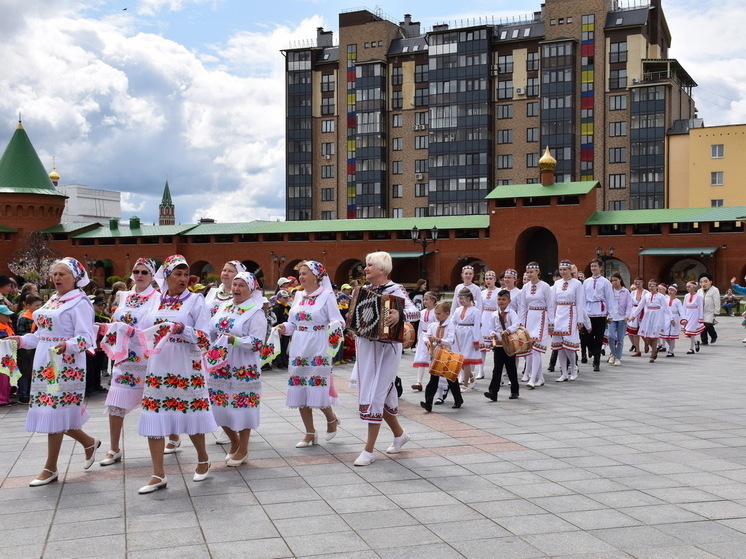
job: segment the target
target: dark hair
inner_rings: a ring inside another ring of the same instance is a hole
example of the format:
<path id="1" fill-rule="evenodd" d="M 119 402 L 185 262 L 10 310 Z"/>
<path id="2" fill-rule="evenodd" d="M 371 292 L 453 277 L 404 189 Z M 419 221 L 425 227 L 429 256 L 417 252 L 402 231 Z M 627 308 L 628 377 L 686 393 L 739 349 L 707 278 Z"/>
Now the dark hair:
<path id="1" fill-rule="evenodd" d="M 711 282 L 715 281 L 714 280 L 713 276 L 710 274 L 706 272 L 703 272 L 705 273 L 701 273 L 698 277 L 698 280 L 701 280 L 702 278 L 706 278 Z"/>
<path id="2" fill-rule="evenodd" d="M 423 285 L 427 284 L 427 280 L 423 279 L 421 279 L 417 281 L 417 282 L 414 289 L 416 291 L 420 291 Z"/>
<path id="3" fill-rule="evenodd" d="M 510 298 L 510 291 L 508 290 L 503 289 L 498 292 L 498 297 L 503 297 L 507 296 L 509 300 Z"/>
<path id="4" fill-rule="evenodd" d="M 23 297 L 21 300 L 21 305 L 25 304 L 29 306 L 38 301 L 42 301 L 41 297 L 35 294 L 27 292 Z"/>
<path id="5" fill-rule="evenodd" d="M 439 298 L 439 297 L 435 292 L 431 291 L 426 291 L 423 296 L 423 298 L 425 297 L 429 297 L 434 299 L 437 302 Z"/>
<path id="6" fill-rule="evenodd" d="M 599 267 L 603 268 L 603 262 L 602 260 L 598 258 L 593 258 L 589 263 L 589 265 L 595 262 L 596 263 L 600 266 Z"/>
<path id="7" fill-rule="evenodd" d="M 622 277 L 620 273 L 619 272 L 615 272 L 611 274 L 612 279 L 613 278 L 616 278 L 620 280 L 620 283 L 622 287 L 626 287 L 626 286 Z"/>
<path id="8" fill-rule="evenodd" d="M 464 288 L 459 291 L 458 296 L 459 297 L 468 297 L 472 302 L 474 301 L 474 297 L 472 292 L 467 288 Z"/>

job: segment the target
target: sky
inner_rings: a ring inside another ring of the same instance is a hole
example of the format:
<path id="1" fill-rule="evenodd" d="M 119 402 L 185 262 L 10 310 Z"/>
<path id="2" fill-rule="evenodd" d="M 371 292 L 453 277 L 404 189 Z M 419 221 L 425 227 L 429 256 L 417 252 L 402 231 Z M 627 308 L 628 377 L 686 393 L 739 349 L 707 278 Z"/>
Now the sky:
<path id="1" fill-rule="evenodd" d="M 63 185 L 74 184 L 122 192 L 122 218 L 137 215 L 146 223 L 155 223 L 164 184 L 167 179 L 176 208 L 177 223 L 193 223 L 204 217 L 226 222 L 284 218 L 284 59 L 280 51 L 315 39 L 317 26 L 338 33 L 338 13 L 363 6 L 328 0 L 284 0 L 277 2 L 235 0 L 0 0 L 0 150 L 11 139 L 20 112 L 25 129 L 45 166 L 51 171 L 53 157 Z M 699 85 L 693 92 L 700 116 L 708 126 L 746 123 L 746 37 L 738 29 L 744 6 L 734 0 L 711 2 L 661 0 L 673 38 L 670 51 Z M 472 0 L 468 4 L 442 0 L 384 1 L 366 7 L 398 22 L 408 12 L 428 30 L 437 23 L 457 23 L 475 18 L 524 17 L 539 9 L 539 0 Z"/>

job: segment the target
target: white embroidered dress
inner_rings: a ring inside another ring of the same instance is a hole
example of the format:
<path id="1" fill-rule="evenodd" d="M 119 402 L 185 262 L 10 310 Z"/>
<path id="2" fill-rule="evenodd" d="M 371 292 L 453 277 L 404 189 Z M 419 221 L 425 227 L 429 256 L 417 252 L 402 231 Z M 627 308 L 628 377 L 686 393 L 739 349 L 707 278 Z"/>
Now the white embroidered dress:
<path id="1" fill-rule="evenodd" d="M 221 307 L 232 300 L 232 292 L 224 290 L 224 286 L 221 284 L 220 286 L 211 288 L 205 296 L 205 304 L 208 309 L 210 317 L 214 317 Z"/>
<path id="2" fill-rule="evenodd" d="M 497 295 L 500 290 L 496 288 L 491 290 L 487 289 L 482 290 L 481 294 L 482 304 L 481 329 L 481 344 L 480 348 L 483 353 L 489 352 L 493 350 L 492 341 L 492 314 L 498 310 L 497 301 Z"/>
<path id="3" fill-rule="evenodd" d="M 81 289 L 73 289 L 61 297 L 54 295 L 39 309 L 33 313 L 33 318 L 38 327 L 36 331 L 21 337 L 21 348 L 36 349 L 33 363 L 29 409 L 26 421 L 26 431 L 46 433 L 60 433 L 72 429 L 80 429 L 89 417 L 84 405 L 86 365 L 86 351 L 95 348 L 96 330 L 94 324 L 94 311 L 90 301 Z M 67 342 L 64 354 L 56 356 L 56 367 L 52 366 L 49 350 L 61 341 Z"/>
<path id="4" fill-rule="evenodd" d="M 684 312 L 684 308 L 681 301 L 676 297 L 670 297 L 668 303 L 671 314 L 675 324 L 669 324 L 668 328 L 664 330 L 662 338 L 671 340 L 679 338 L 682 330 L 682 327 L 680 323 Z"/>
<path id="5" fill-rule="evenodd" d="M 336 393 L 332 393 L 333 383 L 331 379 L 334 355 L 330 355 L 330 350 L 337 341 L 336 336 L 342 336 L 343 319 L 338 308 L 333 292 L 320 287 L 311 294 L 301 291 L 296 294 L 285 327 L 285 334 L 292 336 L 288 349 L 289 362 L 288 369 L 289 373 L 286 406 L 293 408 L 307 407 L 316 408 L 323 408 L 338 404 Z"/>
<path id="6" fill-rule="evenodd" d="M 141 329 L 165 322 L 179 322 L 184 324 L 184 331 L 179 334 L 172 334 L 159 353 L 152 354 L 148 360 L 139 429 L 139 434 L 149 437 L 164 437 L 170 434 L 186 434 L 191 435 L 211 432 L 218 429 L 209 404 L 209 396 L 202 364 L 201 350 L 206 350 L 209 344 L 206 333 L 209 329 L 208 312 L 202 295 L 186 291 L 177 300 L 161 297 L 158 305 L 154 304 L 141 321 Z"/>
<path id="7" fill-rule="evenodd" d="M 522 323 L 529 332 L 533 341 L 532 352 L 545 353 L 549 339 L 548 330 L 549 322 L 553 320 L 555 315 L 555 306 L 554 295 L 549 285 L 545 281 L 540 281 L 535 284 L 528 282 L 522 287 L 521 310 L 519 317 Z M 519 357 L 529 355 L 527 353 L 518 355 Z"/>
<path id="8" fill-rule="evenodd" d="M 210 402 L 214 418 L 218 425 L 237 431 L 245 429 L 255 429 L 260 425 L 261 376 L 260 353 L 264 345 L 266 333 L 266 317 L 261 307 L 250 299 L 239 305 L 230 302 L 221 306 L 219 311 L 210 321 L 210 335 L 213 340 L 223 335 L 232 335 L 236 337 L 236 343 L 227 347 L 227 361 L 224 366 L 207 374 Z"/>
<path id="9" fill-rule="evenodd" d="M 683 328 L 684 336 L 691 338 L 699 335 L 705 328 L 703 319 L 704 315 L 703 308 L 703 301 L 698 293 L 687 293 L 684 298 L 684 306 L 683 319 L 687 321 Z"/>
<path id="10" fill-rule="evenodd" d="M 474 346 L 475 342 L 480 343 L 481 339 L 481 322 L 482 314 L 480 310 L 474 306 L 468 307 L 457 307 L 451 314 L 449 319 L 454 328 L 454 338 L 453 349 L 464 356 L 464 365 L 482 364 L 482 355 L 479 348 Z"/>
<path id="11" fill-rule="evenodd" d="M 663 334 L 669 327 L 672 316 L 668 304 L 667 296 L 661 294 L 656 292 L 648 292 L 639 302 L 631 314 L 633 318 L 640 316 L 638 335 L 644 338 L 652 339 L 661 338 Z"/>
<path id="12" fill-rule="evenodd" d="M 123 361 L 113 364 L 110 386 L 105 405 L 129 411 L 141 406 L 147 362 L 139 338 L 136 334 L 129 339 L 128 354 Z M 150 309 L 150 306 L 159 302 L 160 293 L 154 287 L 150 286 L 139 294 L 134 291 L 120 291 L 117 295 L 117 306 L 112 318 L 112 323 L 120 322 L 139 329 L 140 321 Z"/>
<path id="13" fill-rule="evenodd" d="M 574 278 L 566 281 L 562 279 L 556 281 L 552 288 L 555 301 L 555 311 L 553 325 L 552 350 L 566 349 L 572 351 L 578 351 L 580 347 L 580 337 L 578 323 L 585 324 L 588 329 L 590 324 L 586 311 L 585 291 L 581 282 Z"/>
<path id="14" fill-rule="evenodd" d="M 430 354 L 425 342 L 427 338 L 428 326 L 436 322 L 435 311 L 430 309 L 424 309 L 420 311 L 420 318 L 418 328 L 418 334 L 416 351 L 413 363 L 413 367 L 419 368 L 424 367 L 430 368 Z"/>

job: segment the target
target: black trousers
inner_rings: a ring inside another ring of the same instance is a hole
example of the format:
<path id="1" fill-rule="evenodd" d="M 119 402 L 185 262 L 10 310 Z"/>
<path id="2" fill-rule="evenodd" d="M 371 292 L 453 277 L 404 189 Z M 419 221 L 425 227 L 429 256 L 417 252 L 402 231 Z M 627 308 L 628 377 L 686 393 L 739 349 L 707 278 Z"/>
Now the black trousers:
<path id="1" fill-rule="evenodd" d="M 601 349 L 603 344 L 603 336 L 606 328 L 607 318 L 603 316 L 598 317 L 590 317 L 590 319 L 592 330 L 589 334 L 589 338 L 588 342 L 589 346 L 589 351 L 593 358 L 593 366 L 600 366 Z"/>
<path id="2" fill-rule="evenodd" d="M 703 344 L 708 344 L 708 334 L 713 342 L 716 341 L 718 336 L 712 323 L 704 323 L 705 330 L 701 334 L 701 339 Z"/>
<path id="3" fill-rule="evenodd" d="M 502 372 L 504 367 L 507 372 L 511 387 L 511 395 L 519 395 L 519 384 L 517 374 L 516 358 L 513 356 L 508 356 L 502 346 L 497 346 L 493 348 L 494 358 L 494 365 L 492 377 L 489 387 L 489 392 L 496 395 L 500 389 Z"/>
<path id="4" fill-rule="evenodd" d="M 435 394 L 436 394 L 440 378 L 439 376 L 430 374 L 430 379 L 425 388 L 425 400 L 428 405 L 432 406 Z M 448 385 L 450 390 L 453 394 L 455 406 L 463 403 L 463 397 L 462 397 L 459 383 L 448 380 Z"/>

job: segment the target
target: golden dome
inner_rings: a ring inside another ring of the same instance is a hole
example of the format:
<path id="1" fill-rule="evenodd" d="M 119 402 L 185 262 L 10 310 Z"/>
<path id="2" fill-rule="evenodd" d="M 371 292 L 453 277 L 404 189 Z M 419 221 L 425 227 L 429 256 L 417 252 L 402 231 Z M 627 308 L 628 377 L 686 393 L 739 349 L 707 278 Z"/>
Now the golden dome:
<path id="1" fill-rule="evenodd" d="M 60 175 L 55 171 L 57 170 L 53 170 L 49 175 L 50 180 L 55 181 L 59 181 L 60 177 Z"/>
<path id="2" fill-rule="evenodd" d="M 552 169 L 552 170 L 556 168 L 557 162 L 555 158 L 551 154 L 548 146 L 546 146 L 545 152 L 543 156 L 539 159 L 538 163 L 540 169 Z"/>

